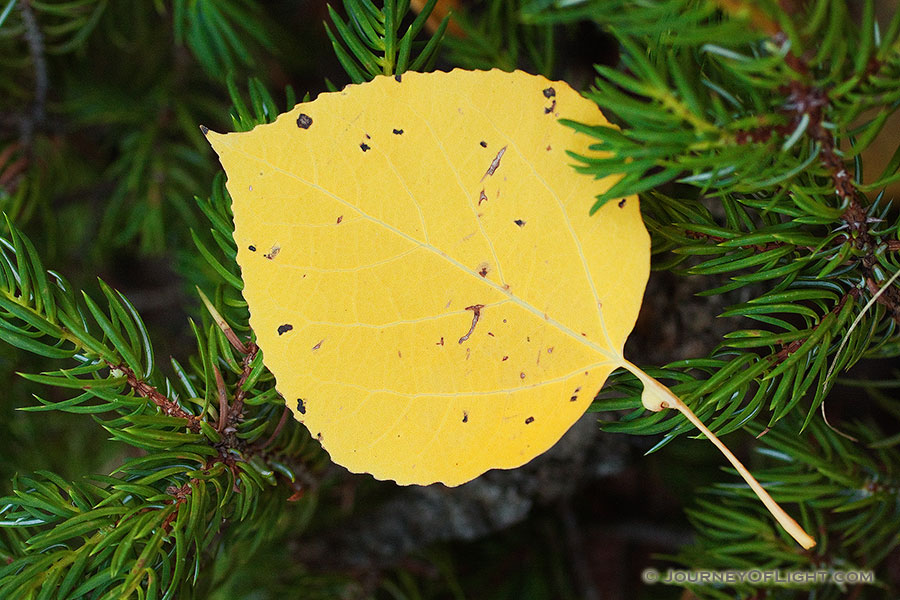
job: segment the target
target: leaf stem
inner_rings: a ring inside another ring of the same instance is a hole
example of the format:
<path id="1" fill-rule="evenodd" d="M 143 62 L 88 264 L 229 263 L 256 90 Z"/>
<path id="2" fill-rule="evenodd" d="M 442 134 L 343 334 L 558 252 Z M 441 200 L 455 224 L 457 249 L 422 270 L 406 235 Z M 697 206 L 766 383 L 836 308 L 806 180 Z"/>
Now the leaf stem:
<path id="1" fill-rule="evenodd" d="M 629 361 L 623 359 L 622 366 L 639 378 L 644 386 L 642 401 L 646 409 L 656 412 L 666 408 L 673 408 L 679 411 L 709 439 L 722 453 L 734 467 L 782 527 L 806 550 L 816 546 L 815 540 L 803 530 L 801 526 L 781 508 L 738 459 L 700 420 L 687 405 L 664 385 L 644 372 Z"/>

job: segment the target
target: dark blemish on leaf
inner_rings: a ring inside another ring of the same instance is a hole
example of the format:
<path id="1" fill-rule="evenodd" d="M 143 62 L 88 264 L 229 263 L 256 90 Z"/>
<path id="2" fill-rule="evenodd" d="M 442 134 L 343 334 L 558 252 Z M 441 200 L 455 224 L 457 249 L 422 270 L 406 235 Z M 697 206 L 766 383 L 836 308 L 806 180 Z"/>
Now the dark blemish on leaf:
<path id="1" fill-rule="evenodd" d="M 479 304 L 477 305 L 473 305 L 465 308 L 465 310 L 469 310 L 473 311 L 473 318 L 472 323 L 470 329 L 464 336 L 460 338 L 458 343 L 461 344 L 469 339 L 470 335 L 474 332 L 475 327 L 480 317 L 480 313 L 484 306 L 485 305 Z"/>
<path id="2" fill-rule="evenodd" d="M 505 361 L 508 360 L 509 357 L 505 355 L 501 359 L 501 361 Z"/>
<path id="3" fill-rule="evenodd" d="M 316 437 L 317 441 L 322 442 L 323 438 L 321 431 L 316 434 Z"/>
<path id="4" fill-rule="evenodd" d="M 269 252 L 264 255 L 267 259 L 271 260 L 273 259 L 279 254 L 280 250 L 280 246 L 276 245 L 273 245 Z"/>
<path id="5" fill-rule="evenodd" d="M 510 290 L 510 286 L 508 284 L 504 284 L 503 287 L 503 288 L 505 291 L 509 291 Z"/>
<path id="6" fill-rule="evenodd" d="M 398 82 L 401 82 L 402 78 L 402 74 L 396 74 L 395 76 L 395 80 Z"/>
<path id="7" fill-rule="evenodd" d="M 499 167 L 500 166 L 500 162 L 508 146 L 504 146 L 504 147 L 500 149 L 496 156 L 495 156 L 486 172 L 483 176 L 481 180 L 482 182 L 487 176 L 492 176 Z"/>
<path id="8" fill-rule="evenodd" d="M 200 128 L 201 132 L 204 136 L 208 134 L 209 130 L 208 127 L 204 126 L 205 125 L 200 125 Z"/>
<path id="9" fill-rule="evenodd" d="M 402 359 L 402 354 L 400 350 L 398 350 L 398 357 Z"/>
<path id="10" fill-rule="evenodd" d="M 530 424 L 535 421 L 533 416 L 530 416 L 525 420 L 525 424 Z"/>
<path id="11" fill-rule="evenodd" d="M 520 378 L 523 379 L 527 376 L 525 374 L 524 372 L 520 372 Z"/>
<path id="12" fill-rule="evenodd" d="M 248 248 L 250 251 L 255 252 L 256 252 L 257 249 L 256 248 L 254 245 L 249 245 Z"/>
<path id="13" fill-rule="evenodd" d="M 577 387 L 574 391 L 572 396 L 570 397 L 570 401 L 575 402 L 573 401 L 577 401 L 577 395 L 578 393 L 581 389 L 581 387 Z"/>
<path id="14" fill-rule="evenodd" d="M 477 213 L 477 217 L 479 218 L 483 217 L 483 213 Z"/>
<path id="15" fill-rule="evenodd" d="M 508 320 L 504 319 L 502 321 L 504 324 L 508 322 L 506 321 Z"/>
<path id="16" fill-rule="evenodd" d="M 466 360 L 469 360 L 470 356 L 471 348 L 467 348 L 466 351 Z"/>
<path id="17" fill-rule="evenodd" d="M 324 338 L 323 340 L 320 340 L 313 348 L 312 346 L 312 351 L 315 351 L 321 348 L 323 341 L 324 343 Z"/>
<path id="18" fill-rule="evenodd" d="M 342 221 L 343 217 L 342 215 L 338 217 L 336 221 L 336 224 L 340 224 Z"/>
<path id="19" fill-rule="evenodd" d="M 587 333 L 581 332 L 581 334 L 583 337 L 587 337 L 586 334 Z"/>
<path id="20" fill-rule="evenodd" d="M 551 151 L 552 149 L 551 145 L 549 145 L 546 147 L 546 151 Z"/>
<path id="21" fill-rule="evenodd" d="M 360 146 L 361 150 L 364 152 L 368 151 L 371 148 L 365 143 L 361 143 Z"/>
<path id="22" fill-rule="evenodd" d="M 489 271 L 488 264 L 484 263 L 480 265 L 480 270 L 479 268 L 478 274 L 483 277 L 486 277 Z"/>
<path id="23" fill-rule="evenodd" d="M 626 204 L 627 199 L 623 199 L 618 203 L 618 207 L 623 209 Z"/>
<path id="24" fill-rule="evenodd" d="M 396 128 L 392 130 L 393 134 L 397 135 L 401 135 L 405 132 L 404 131 L 403 129 L 396 129 Z"/>
<path id="25" fill-rule="evenodd" d="M 487 200 L 487 196 L 486 196 L 484 188 L 483 188 L 480 193 L 478 204 L 480 206 L 481 203 Z"/>
<path id="26" fill-rule="evenodd" d="M 443 346 L 444 344 L 444 340 L 443 336 L 439 339 L 441 340 L 434 345 L 438 345 Z"/>
<path id="27" fill-rule="evenodd" d="M 309 115 L 301 113 L 297 120 L 297 126 L 303 129 L 307 129 L 311 126 L 313 121 Z"/>
<path id="28" fill-rule="evenodd" d="M 463 423 L 467 423 L 468 421 L 468 415 L 466 411 L 463 411 L 463 416 L 462 421 Z"/>
<path id="29" fill-rule="evenodd" d="M 297 399 L 297 411 L 302 414 L 306 414 L 306 407 L 304 402 L 303 399 Z"/>
<path id="30" fill-rule="evenodd" d="M 515 222 L 514 223 L 521 228 L 522 226 L 523 228 L 526 223 L 524 220 L 521 219 L 517 219 L 513 221 Z"/>
<path id="31" fill-rule="evenodd" d="M 526 336 L 526 341 L 529 342 L 530 342 L 530 336 Z"/>
<path id="32" fill-rule="evenodd" d="M 553 352 L 554 348 L 555 347 L 548 347 L 547 352 L 549 354 Z"/>
<path id="33" fill-rule="evenodd" d="M 293 329 L 293 326 L 290 324 L 283 324 L 279 326 L 278 325 L 277 332 L 279 336 Z"/>
<path id="34" fill-rule="evenodd" d="M 556 94 L 555 90 L 552 86 L 547 88 L 543 90 L 543 94 L 547 99 L 554 97 Z"/>
<path id="35" fill-rule="evenodd" d="M 555 98 L 552 102 L 550 107 L 545 107 L 544 110 L 545 114 L 549 114 L 553 112 L 555 110 L 556 106 L 556 101 Z"/>
<path id="36" fill-rule="evenodd" d="M 489 331 L 487 334 L 487 335 L 491 337 L 495 337 L 493 333 Z"/>
<path id="37" fill-rule="evenodd" d="M 365 135 L 366 139 L 371 139 L 371 136 L 370 135 L 366 133 Z"/>
<path id="38" fill-rule="evenodd" d="M 486 148 L 487 148 L 487 144 L 486 141 L 481 141 L 480 144 L 481 147 Z"/>

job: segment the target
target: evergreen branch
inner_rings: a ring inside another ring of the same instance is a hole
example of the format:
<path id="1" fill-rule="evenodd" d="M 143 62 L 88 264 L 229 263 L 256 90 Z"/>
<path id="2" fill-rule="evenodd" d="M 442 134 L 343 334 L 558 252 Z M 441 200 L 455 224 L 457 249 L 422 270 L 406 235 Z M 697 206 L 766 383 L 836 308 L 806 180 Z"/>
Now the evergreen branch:
<path id="1" fill-rule="evenodd" d="M 327 6 L 333 29 L 325 22 L 325 29 L 338 59 L 353 83 L 360 84 L 382 74 L 398 76 L 408 70 L 417 70 L 425 68 L 433 62 L 449 22 L 450 14 L 446 15 L 425 44 L 419 42 L 417 38 L 434 10 L 437 0 L 429 0 L 419 9 L 418 14 L 401 36 L 400 31 L 410 8 L 410 1 L 386 0 L 382 9 L 378 9 L 368 0 L 344 0 L 343 4 L 349 19 L 346 23 L 332 5 Z M 415 47 L 421 48 L 417 55 L 412 52 Z"/>
<path id="2" fill-rule="evenodd" d="M 871 450 L 871 444 L 880 434 L 877 427 L 856 425 L 853 429 L 863 435 L 868 444 L 854 444 L 829 433 L 824 423 L 816 422 L 811 427 L 813 435 L 803 440 L 790 433 L 790 427 L 767 430 L 759 439 L 768 447 L 759 450 L 774 466 L 756 470 L 756 475 L 779 501 L 801 503 L 805 508 L 804 525 L 817 526 L 822 534 L 844 542 L 830 546 L 824 553 L 813 554 L 796 552 L 753 503 L 752 492 L 742 485 L 717 485 L 706 489 L 688 513 L 699 534 L 698 541 L 672 557 L 679 563 L 688 565 L 703 564 L 707 568 L 730 568 L 737 562 L 753 568 L 765 565 L 769 568 L 828 571 L 833 569 L 870 571 L 898 544 L 889 524 L 898 519 L 897 482 L 893 476 L 883 471 L 885 465 L 897 463 L 897 451 Z M 728 591 L 741 597 L 749 597 L 753 594 L 777 594 L 778 581 L 765 584 L 738 583 Z M 793 582 L 822 594 L 823 599 L 843 597 L 835 586 L 823 586 L 823 581 Z M 713 590 L 686 583 L 699 598 L 715 598 Z"/>
<path id="3" fill-rule="evenodd" d="M 454 21 L 459 33 L 448 38 L 445 44 L 448 58 L 455 64 L 464 68 L 489 70 L 494 67 L 509 71 L 520 67 L 549 77 L 553 76 L 556 50 L 553 24 L 532 22 L 525 0 L 491 0 L 482 7 L 473 6 L 455 15 Z"/>

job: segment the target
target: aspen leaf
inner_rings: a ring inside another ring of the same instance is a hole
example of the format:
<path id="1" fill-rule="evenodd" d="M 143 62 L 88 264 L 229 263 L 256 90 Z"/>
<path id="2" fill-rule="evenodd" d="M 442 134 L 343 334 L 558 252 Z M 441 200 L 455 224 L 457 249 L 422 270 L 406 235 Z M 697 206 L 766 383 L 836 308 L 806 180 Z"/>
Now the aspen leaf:
<path id="1" fill-rule="evenodd" d="M 636 320 L 649 271 L 650 243 L 635 196 L 607 203 L 591 217 L 589 207 L 616 179 L 592 179 L 574 171 L 566 151 L 587 154 L 593 138 L 558 123 L 561 118 L 591 125 L 608 124 L 598 107 L 565 84 L 522 73 L 453 71 L 448 73 L 404 73 L 322 95 L 249 132 L 220 134 L 204 130 L 228 176 L 245 300 L 263 357 L 296 419 L 304 423 L 339 465 L 403 484 L 463 484 L 489 469 L 519 467 L 552 446 L 585 411 L 613 368 L 626 367 L 643 380 L 645 406 L 653 410 L 669 407 L 690 412 L 671 392 L 624 359 L 621 349 Z"/>

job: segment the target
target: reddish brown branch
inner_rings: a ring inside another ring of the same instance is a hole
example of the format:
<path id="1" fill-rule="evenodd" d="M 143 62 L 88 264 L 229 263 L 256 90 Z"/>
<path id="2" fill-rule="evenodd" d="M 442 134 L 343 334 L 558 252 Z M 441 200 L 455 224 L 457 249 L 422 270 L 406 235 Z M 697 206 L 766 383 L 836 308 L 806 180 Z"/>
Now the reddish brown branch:
<path id="1" fill-rule="evenodd" d="M 810 331 L 810 337 L 821 325 L 829 314 L 839 314 L 845 304 L 850 297 L 857 299 L 859 295 L 859 290 L 855 288 L 845 293 L 831 311 L 821 319 L 818 322 Z M 774 355 L 775 364 L 781 363 L 800 348 L 805 343 L 809 336 L 806 338 L 795 340 L 783 346 L 781 350 Z"/>
<path id="2" fill-rule="evenodd" d="M 111 369 L 120 371 L 125 374 L 128 385 L 140 396 L 146 398 L 151 401 L 162 410 L 165 415 L 187 420 L 187 426 L 192 432 L 197 433 L 200 431 L 200 420 L 198 416 L 188 413 L 176 403 L 168 398 L 154 387 L 138 377 L 129 367 L 123 364 L 118 365 L 108 364 Z"/>
<path id="3" fill-rule="evenodd" d="M 717 244 L 728 241 L 728 238 L 723 237 L 691 230 L 685 230 L 685 234 L 690 238 L 694 239 L 711 241 Z M 739 248 L 744 249 L 751 248 L 761 252 L 783 247 L 787 245 L 792 245 L 785 242 L 780 242 L 776 241 L 763 244 L 740 245 Z"/>
<path id="4" fill-rule="evenodd" d="M 767 141 L 774 133 L 783 136 L 799 127 L 803 119 L 808 119 L 806 134 L 820 146 L 820 161 L 832 180 L 836 194 L 845 208 L 841 217 L 849 231 L 849 237 L 842 243 L 851 243 L 861 256 L 857 260 L 869 290 L 878 290 L 880 286 L 874 270 L 877 260 L 875 253 L 879 243 L 869 231 L 867 214 L 862 195 L 854 184 L 851 174 L 838 154 L 836 141 L 833 133 L 825 127 L 825 114 L 831 102 L 826 91 L 809 83 L 811 70 L 806 58 L 788 51 L 784 61 L 798 76 L 781 90 L 787 96 L 783 111 L 790 120 L 789 126 L 763 127 L 736 134 L 737 143 L 746 143 L 750 141 Z M 747 17 L 753 26 L 771 36 L 774 42 L 782 46 L 787 42 L 787 37 L 772 19 L 750 2 L 739 0 L 716 0 L 720 7 L 733 16 Z M 900 324 L 900 290 L 892 285 L 879 296 L 878 301 L 886 306 L 893 319 Z M 876 61 L 871 61 L 867 66 L 867 74 L 874 77 L 881 65 Z M 900 244 L 888 242 L 888 250 L 900 250 Z"/>

